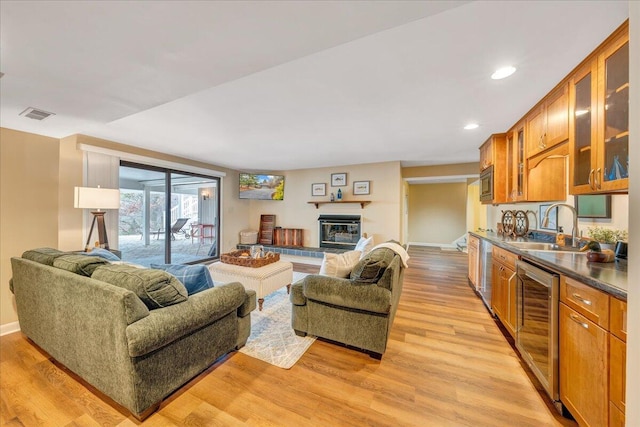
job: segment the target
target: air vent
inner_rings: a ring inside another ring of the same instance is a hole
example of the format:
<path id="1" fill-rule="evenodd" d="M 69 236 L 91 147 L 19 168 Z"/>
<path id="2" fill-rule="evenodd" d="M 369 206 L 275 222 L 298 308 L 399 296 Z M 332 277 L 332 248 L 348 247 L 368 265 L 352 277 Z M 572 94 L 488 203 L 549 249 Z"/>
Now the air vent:
<path id="1" fill-rule="evenodd" d="M 50 116 L 55 115 L 55 113 L 48 112 L 31 107 L 29 107 L 19 114 L 20 115 L 36 120 L 43 120 L 49 117 Z"/>

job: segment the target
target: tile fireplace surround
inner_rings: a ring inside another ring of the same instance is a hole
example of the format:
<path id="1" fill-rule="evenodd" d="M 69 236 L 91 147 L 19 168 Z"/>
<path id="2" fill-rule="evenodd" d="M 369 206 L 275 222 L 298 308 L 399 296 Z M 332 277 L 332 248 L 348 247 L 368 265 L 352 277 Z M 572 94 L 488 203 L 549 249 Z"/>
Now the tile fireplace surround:
<path id="1" fill-rule="evenodd" d="M 325 252 L 334 253 L 342 253 L 352 249 L 326 248 L 296 247 L 279 246 L 267 245 L 263 245 L 265 251 L 270 251 L 284 255 L 318 258 L 322 259 Z M 253 245 L 247 244 L 238 244 L 237 249 L 248 249 Z"/>

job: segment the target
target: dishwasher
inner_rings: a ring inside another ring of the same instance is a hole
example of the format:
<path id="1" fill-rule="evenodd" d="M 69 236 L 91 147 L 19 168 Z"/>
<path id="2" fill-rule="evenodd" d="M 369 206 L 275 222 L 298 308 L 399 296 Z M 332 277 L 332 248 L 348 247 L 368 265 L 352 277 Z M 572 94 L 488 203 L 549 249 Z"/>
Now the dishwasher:
<path id="1" fill-rule="evenodd" d="M 492 258 L 493 246 L 487 239 L 482 239 L 480 247 L 480 274 L 478 292 L 483 302 L 491 314 L 493 314 L 491 298 L 492 288 Z"/>

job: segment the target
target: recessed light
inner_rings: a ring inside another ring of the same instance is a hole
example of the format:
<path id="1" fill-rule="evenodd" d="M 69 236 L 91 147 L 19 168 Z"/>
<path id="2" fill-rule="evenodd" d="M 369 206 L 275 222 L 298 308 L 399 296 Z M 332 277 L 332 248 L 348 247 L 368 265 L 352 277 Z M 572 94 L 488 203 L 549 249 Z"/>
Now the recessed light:
<path id="1" fill-rule="evenodd" d="M 516 70 L 516 68 L 512 66 L 506 66 L 495 71 L 491 76 L 492 79 L 497 80 L 505 78 L 513 74 Z"/>
<path id="2" fill-rule="evenodd" d="M 479 124 L 475 123 L 470 123 L 464 126 L 465 131 L 466 130 L 471 130 L 475 129 L 479 127 Z"/>

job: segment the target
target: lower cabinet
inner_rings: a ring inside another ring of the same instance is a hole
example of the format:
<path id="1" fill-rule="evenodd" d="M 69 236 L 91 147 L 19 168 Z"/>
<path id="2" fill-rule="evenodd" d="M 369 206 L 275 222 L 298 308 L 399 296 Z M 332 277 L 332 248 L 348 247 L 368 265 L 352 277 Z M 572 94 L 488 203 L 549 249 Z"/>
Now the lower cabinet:
<path id="1" fill-rule="evenodd" d="M 469 234 L 468 237 L 468 276 L 469 280 L 477 291 L 479 285 L 478 281 L 480 269 L 480 260 L 479 255 L 480 239 L 474 236 Z"/>
<path id="2" fill-rule="evenodd" d="M 606 426 L 608 422 L 608 341 L 608 332 L 561 302 L 559 313 L 560 343 L 559 347 L 560 361 L 560 399 L 577 421 L 580 426 L 589 426 L 593 427 Z"/>
<path id="3" fill-rule="evenodd" d="M 517 255 L 498 247 L 494 247 L 492 258 L 492 308 L 494 313 L 505 327 L 511 336 L 515 338 L 516 320 L 516 291 L 517 281 L 515 269 L 515 263 L 518 257 Z"/>

